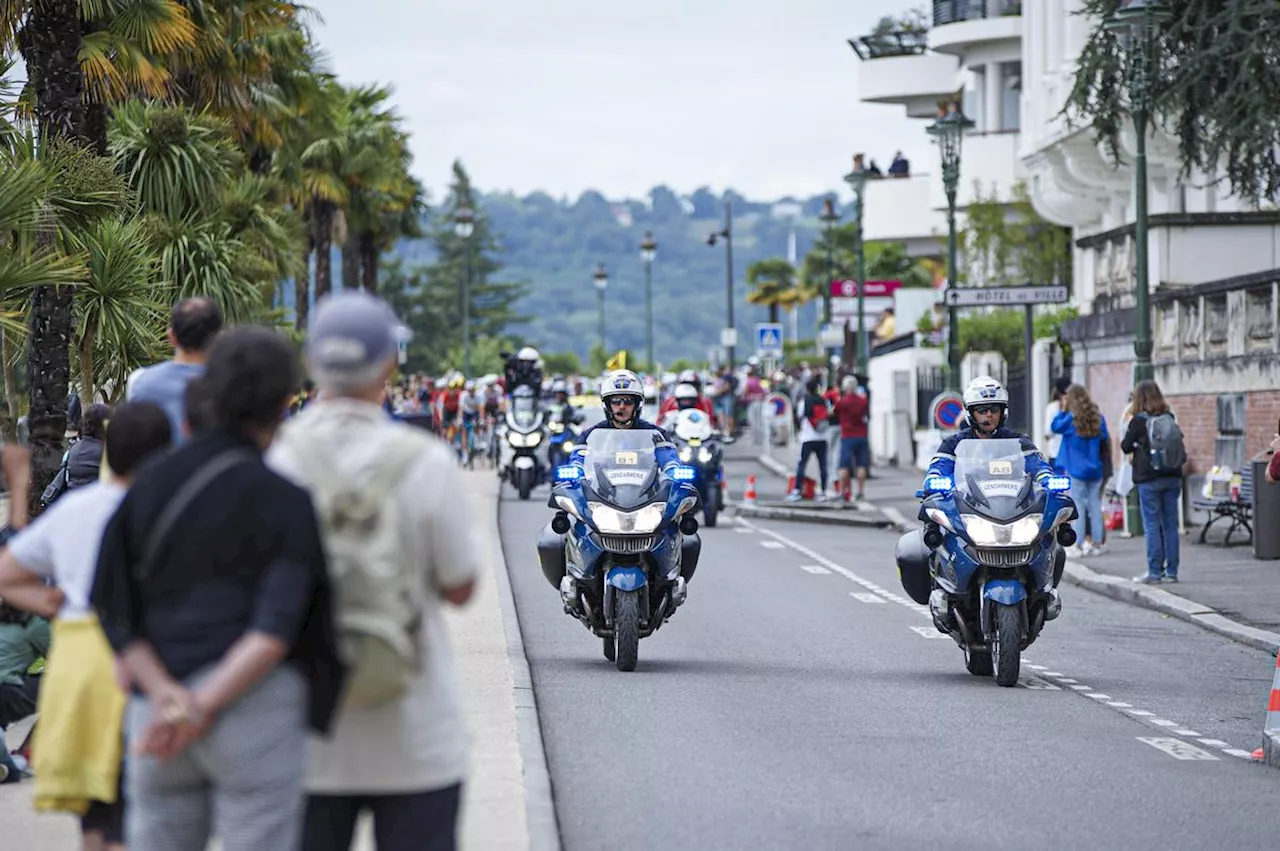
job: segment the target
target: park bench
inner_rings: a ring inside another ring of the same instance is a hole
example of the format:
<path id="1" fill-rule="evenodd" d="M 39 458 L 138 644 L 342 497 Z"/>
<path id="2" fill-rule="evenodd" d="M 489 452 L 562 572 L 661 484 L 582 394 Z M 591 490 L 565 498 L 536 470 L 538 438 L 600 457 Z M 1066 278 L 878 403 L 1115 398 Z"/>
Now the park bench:
<path id="1" fill-rule="evenodd" d="M 1225 518 L 1230 522 L 1222 546 L 1229 546 L 1232 534 L 1238 529 L 1243 528 L 1252 540 L 1253 502 L 1253 475 L 1251 466 L 1246 466 L 1241 472 L 1241 480 L 1237 495 L 1234 499 L 1229 492 L 1221 496 L 1199 497 L 1193 500 L 1192 505 L 1198 510 L 1209 512 L 1210 516 L 1203 526 L 1199 539 L 1199 543 L 1205 543 L 1207 533 L 1212 525 L 1218 521 Z"/>

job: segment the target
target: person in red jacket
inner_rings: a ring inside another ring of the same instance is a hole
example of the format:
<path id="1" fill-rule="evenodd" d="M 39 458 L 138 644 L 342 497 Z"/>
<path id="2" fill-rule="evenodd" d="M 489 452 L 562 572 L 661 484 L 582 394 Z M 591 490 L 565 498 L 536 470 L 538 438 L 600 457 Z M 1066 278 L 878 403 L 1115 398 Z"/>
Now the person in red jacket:
<path id="1" fill-rule="evenodd" d="M 857 380 L 854 376 L 846 376 L 841 383 L 841 395 L 833 406 L 840 425 L 840 444 L 838 464 L 839 488 L 844 500 L 849 502 L 851 477 L 855 469 L 858 485 L 857 500 L 864 499 L 865 482 L 870 459 L 867 424 L 869 409 L 867 398 L 859 392 Z"/>
<path id="2" fill-rule="evenodd" d="M 666 415 L 675 411 L 693 408 L 704 412 L 714 418 L 714 410 L 710 400 L 702 396 L 697 387 L 689 383 L 682 383 L 677 386 L 672 396 L 663 402 L 659 411 L 658 422 L 662 423 Z"/>

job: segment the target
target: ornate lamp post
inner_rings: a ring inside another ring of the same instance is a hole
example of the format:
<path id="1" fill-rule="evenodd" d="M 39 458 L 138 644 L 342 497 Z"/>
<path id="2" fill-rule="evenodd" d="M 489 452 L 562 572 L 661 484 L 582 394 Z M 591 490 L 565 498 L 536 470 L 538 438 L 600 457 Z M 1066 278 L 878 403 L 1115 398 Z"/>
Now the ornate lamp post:
<path id="1" fill-rule="evenodd" d="M 607 358 L 605 327 L 605 294 L 608 284 L 608 276 L 603 263 L 598 263 L 593 275 L 593 281 L 598 293 L 598 307 L 599 341 L 602 352 Z"/>
<path id="2" fill-rule="evenodd" d="M 831 282 L 835 278 L 833 256 L 833 230 L 835 223 L 839 221 L 840 215 L 835 209 L 833 198 L 826 198 L 823 203 L 823 209 L 819 219 L 822 223 L 824 228 L 826 247 L 826 280 L 823 287 L 823 325 L 829 327 L 832 322 L 832 303 Z M 830 356 L 832 347 L 824 346 L 825 353 Z"/>
<path id="3" fill-rule="evenodd" d="M 652 372 L 656 370 L 654 347 L 652 301 L 652 264 L 656 257 L 657 244 L 651 232 L 646 231 L 644 238 L 639 247 L 644 265 L 645 277 L 645 306 L 646 354 L 648 369 Z"/>
<path id="4" fill-rule="evenodd" d="M 1167 6 L 1154 0 L 1130 0 L 1104 23 L 1104 28 L 1113 33 L 1127 52 L 1129 60 L 1129 93 L 1136 137 L 1136 149 L 1134 177 L 1135 217 L 1135 328 L 1134 347 L 1135 355 L 1134 382 L 1154 378 L 1149 300 L 1148 231 L 1148 190 L 1146 138 L 1150 115 L 1153 54 L 1153 45 L 1159 24 L 1170 19 L 1171 13 Z"/>
<path id="5" fill-rule="evenodd" d="M 464 259 L 464 275 L 462 283 L 462 323 L 464 358 L 463 374 L 471 378 L 470 302 L 471 248 L 469 240 L 474 231 L 474 212 L 468 207 L 462 206 L 455 213 L 455 234 L 464 241 L 463 249 Z"/>
<path id="6" fill-rule="evenodd" d="M 858 282 L 857 304 L 858 318 L 858 340 L 856 358 L 856 373 L 862 375 L 867 375 L 868 346 L 866 338 L 865 315 L 865 286 L 866 282 L 863 231 L 864 191 L 868 177 L 864 164 L 864 155 L 860 153 L 853 156 L 853 169 L 844 179 L 850 185 L 855 197 L 855 221 L 857 234 Z"/>
<path id="7" fill-rule="evenodd" d="M 957 254 L 957 236 L 955 215 L 957 186 L 960 174 L 962 139 L 965 131 L 973 127 L 973 122 L 965 116 L 957 103 L 953 102 L 944 108 L 940 105 L 938 118 L 927 130 L 937 143 L 940 151 L 943 182 L 947 199 L 948 237 L 948 288 L 956 288 L 958 283 Z M 959 390 L 960 376 L 960 356 L 957 311 L 956 307 L 948 307 L 948 366 L 950 390 Z"/>
<path id="8" fill-rule="evenodd" d="M 731 203 L 727 198 L 724 202 L 724 226 L 722 230 L 709 234 L 707 240 L 708 246 L 714 246 L 719 238 L 724 241 L 726 252 L 726 286 L 727 308 L 727 328 L 731 335 L 735 331 L 734 308 L 733 275 L 732 231 L 732 220 Z M 727 364 L 731 371 L 735 365 L 735 345 L 726 345 Z"/>

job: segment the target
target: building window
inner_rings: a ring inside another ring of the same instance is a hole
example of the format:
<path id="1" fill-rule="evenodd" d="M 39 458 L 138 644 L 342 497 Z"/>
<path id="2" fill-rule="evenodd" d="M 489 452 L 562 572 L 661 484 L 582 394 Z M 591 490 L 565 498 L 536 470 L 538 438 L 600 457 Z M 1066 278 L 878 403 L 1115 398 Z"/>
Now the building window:
<path id="1" fill-rule="evenodd" d="M 981 131 L 987 129 L 985 121 L 986 111 L 984 102 L 985 80 L 985 66 L 970 68 L 970 82 L 965 87 L 962 94 L 962 110 L 965 115 L 974 122 L 974 128 Z"/>
<path id="2" fill-rule="evenodd" d="M 1022 66 L 1021 61 L 1001 63 L 1001 78 L 1000 131 L 1016 131 L 1020 130 L 1022 81 Z"/>

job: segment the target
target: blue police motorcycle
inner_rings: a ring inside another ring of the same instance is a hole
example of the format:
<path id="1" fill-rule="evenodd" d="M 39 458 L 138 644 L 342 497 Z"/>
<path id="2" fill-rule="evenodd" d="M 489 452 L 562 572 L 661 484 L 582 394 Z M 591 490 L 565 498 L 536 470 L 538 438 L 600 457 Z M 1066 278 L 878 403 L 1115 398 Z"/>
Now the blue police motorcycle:
<path id="1" fill-rule="evenodd" d="M 977 676 L 994 676 L 999 686 L 1013 686 L 1018 682 L 1021 652 L 1036 640 L 1046 621 L 1056 618 L 1061 608 L 1056 589 L 1066 560 L 1062 548 L 1076 541 L 1069 523 L 1077 514 L 1066 477 L 1050 476 L 1037 483 L 1027 472 L 1020 442 L 1010 439 L 972 439 L 958 443 L 953 478 L 929 477 L 918 496 L 923 497 L 919 516 L 925 528 L 901 536 L 896 555 L 903 587 L 918 604 L 928 603 L 937 630 L 951 636 L 964 651 L 967 670 Z"/>
<path id="2" fill-rule="evenodd" d="M 672 468 L 669 475 L 658 468 L 654 445 L 663 435 L 650 430 L 596 429 L 587 437 L 584 469 L 573 464 L 557 468 L 549 506 L 559 511 L 540 535 L 537 549 L 546 580 L 559 588 L 565 611 L 602 639 L 604 654 L 621 671 L 633 671 L 637 666 L 639 641 L 660 628 L 686 599 L 686 584 L 696 568 L 700 547 L 695 514 L 699 501 L 694 468 L 682 466 Z"/>

